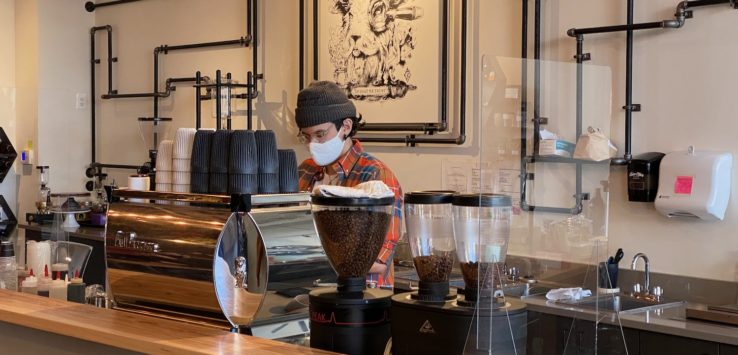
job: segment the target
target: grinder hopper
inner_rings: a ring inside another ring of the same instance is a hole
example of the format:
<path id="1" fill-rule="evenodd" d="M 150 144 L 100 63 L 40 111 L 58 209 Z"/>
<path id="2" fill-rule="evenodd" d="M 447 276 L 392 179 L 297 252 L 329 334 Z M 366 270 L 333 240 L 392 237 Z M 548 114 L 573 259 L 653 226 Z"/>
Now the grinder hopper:
<path id="1" fill-rule="evenodd" d="M 500 287 L 499 283 L 502 266 L 505 262 L 510 234 L 510 230 L 512 211 L 512 202 L 510 196 L 495 194 L 461 194 L 453 196 L 453 215 L 454 237 L 458 256 L 465 285 L 465 301 L 474 302 L 479 297 L 491 297 L 494 289 Z"/>
<path id="2" fill-rule="evenodd" d="M 405 220 L 415 268 L 420 280 L 418 292 L 411 295 L 413 299 L 428 302 L 442 302 L 456 297 L 449 293 L 449 277 L 453 265 L 455 250 L 452 224 L 448 222 L 452 215 L 452 206 L 453 192 L 432 191 L 406 192 L 404 202 Z"/>
<path id="3" fill-rule="evenodd" d="M 342 294 L 353 294 L 360 293 L 366 288 L 365 276 L 376 259 L 382 246 L 392 219 L 394 197 L 378 198 L 357 198 L 312 196 L 312 210 L 314 223 L 330 264 L 338 275 L 338 292 Z"/>

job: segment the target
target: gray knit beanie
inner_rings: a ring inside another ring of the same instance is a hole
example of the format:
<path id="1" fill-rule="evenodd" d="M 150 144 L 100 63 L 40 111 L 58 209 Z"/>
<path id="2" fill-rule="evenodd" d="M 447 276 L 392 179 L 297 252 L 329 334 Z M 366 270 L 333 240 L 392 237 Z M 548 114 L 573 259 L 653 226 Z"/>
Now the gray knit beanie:
<path id="1" fill-rule="evenodd" d="M 327 81 L 318 81 L 312 83 L 306 88 L 299 92 L 297 99 L 297 104 L 295 112 L 295 120 L 298 127 L 303 128 L 352 117 L 356 117 L 356 107 L 347 97 L 343 89 L 334 83 Z"/>

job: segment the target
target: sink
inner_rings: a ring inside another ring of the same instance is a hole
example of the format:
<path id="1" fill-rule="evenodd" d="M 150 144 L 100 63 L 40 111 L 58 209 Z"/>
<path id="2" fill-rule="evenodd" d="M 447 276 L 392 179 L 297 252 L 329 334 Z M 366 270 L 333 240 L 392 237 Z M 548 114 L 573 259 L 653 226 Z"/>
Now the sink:
<path id="1" fill-rule="evenodd" d="M 612 312 L 625 313 L 638 313 L 653 310 L 675 307 L 685 304 L 681 301 L 663 299 L 657 300 L 649 298 L 635 297 L 629 294 L 621 293 L 609 295 L 600 295 L 584 298 L 578 301 L 568 302 L 563 302 L 575 306 L 593 309 L 599 307 L 599 310 Z"/>

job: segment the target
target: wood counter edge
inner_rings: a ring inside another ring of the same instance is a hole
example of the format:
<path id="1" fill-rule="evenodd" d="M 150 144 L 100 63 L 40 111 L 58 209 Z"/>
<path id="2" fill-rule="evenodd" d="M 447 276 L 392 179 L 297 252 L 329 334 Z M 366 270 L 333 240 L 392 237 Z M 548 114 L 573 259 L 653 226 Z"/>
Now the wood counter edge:
<path id="1" fill-rule="evenodd" d="M 324 351 L 240 334 L 230 333 L 203 326 L 120 311 L 99 308 L 4 290 L 0 290 L 0 321 L 20 326 L 133 351 L 156 354 L 185 354 L 244 353 L 257 351 L 261 354 L 290 354 L 294 353 L 317 354 L 334 354 Z M 176 338 L 157 338 L 156 329 L 183 334 Z M 94 318 L 105 319 L 100 323 L 107 322 L 122 326 L 115 330 L 94 322 Z M 29 306 L 19 310 L 19 305 Z M 75 319 L 76 312 L 80 314 L 79 319 Z"/>

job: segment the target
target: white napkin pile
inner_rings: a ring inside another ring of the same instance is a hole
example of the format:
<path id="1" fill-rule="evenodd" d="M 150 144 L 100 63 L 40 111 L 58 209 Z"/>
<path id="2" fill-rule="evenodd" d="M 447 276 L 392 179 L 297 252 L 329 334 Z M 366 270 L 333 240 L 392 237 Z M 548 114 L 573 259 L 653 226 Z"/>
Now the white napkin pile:
<path id="1" fill-rule="evenodd" d="M 576 287 L 572 288 L 562 288 L 550 290 L 546 295 L 546 299 L 556 301 L 571 300 L 578 300 L 584 297 L 588 297 L 592 295 L 591 290 L 582 289 L 581 287 Z"/>
<path id="2" fill-rule="evenodd" d="M 379 180 L 372 180 L 357 185 L 353 187 L 349 187 L 329 185 L 322 185 L 316 186 L 313 190 L 313 194 L 329 197 L 369 198 L 375 198 L 394 197 L 394 192 L 383 182 Z"/>

